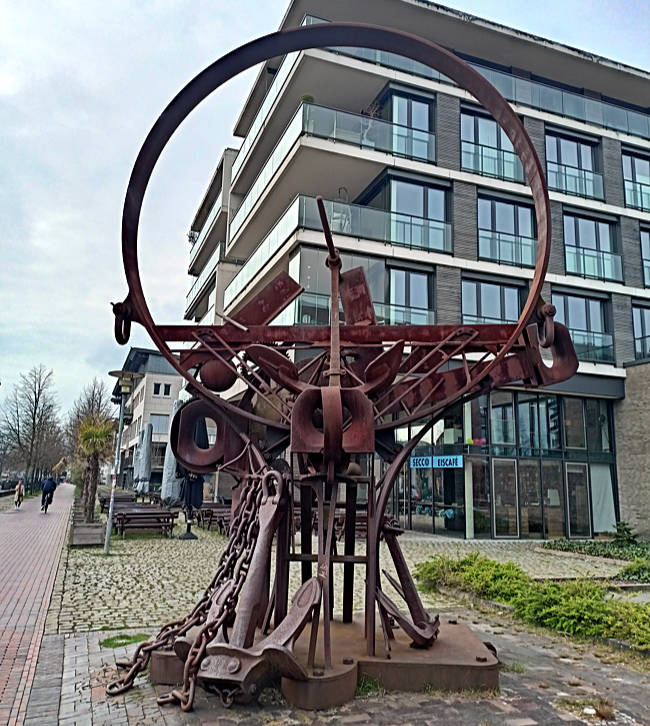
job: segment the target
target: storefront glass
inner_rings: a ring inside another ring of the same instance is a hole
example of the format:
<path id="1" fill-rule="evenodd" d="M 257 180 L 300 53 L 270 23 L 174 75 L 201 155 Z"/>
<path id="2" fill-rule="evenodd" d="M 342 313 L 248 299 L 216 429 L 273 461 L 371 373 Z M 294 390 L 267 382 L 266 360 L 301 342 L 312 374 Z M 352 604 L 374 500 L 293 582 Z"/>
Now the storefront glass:
<path id="1" fill-rule="evenodd" d="M 405 528 L 446 536 L 476 538 L 527 538 L 590 537 L 594 533 L 612 531 L 616 522 L 615 467 L 612 432 L 611 405 L 606 400 L 581 398 L 526 391 L 494 391 L 469 402 L 452 407 L 432 428 L 413 451 L 416 461 L 406 465 L 395 483 L 391 505 L 394 514 Z M 397 429 L 396 444 L 404 444 L 419 429 L 414 425 Z M 462 456 L 462 465 L 442 468 L 436 457 Z"/>

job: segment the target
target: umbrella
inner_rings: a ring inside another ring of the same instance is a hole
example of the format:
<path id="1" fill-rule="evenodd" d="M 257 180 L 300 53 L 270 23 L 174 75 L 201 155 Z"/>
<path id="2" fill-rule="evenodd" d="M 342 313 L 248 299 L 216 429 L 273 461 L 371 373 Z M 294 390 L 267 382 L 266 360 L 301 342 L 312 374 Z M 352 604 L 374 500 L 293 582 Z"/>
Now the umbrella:
<path id="1" fill-rule="evenodd" d="M 139 487 L 141 463 L 142 445 L 144 434 L 144 430 L 141 430 L 138 436 L 138 440 L 134 454 L 133 465 L 133 489 L 137 492 L 139 492 Z"/>
<path id="2" fill-rule="evenodd" d="M 172 450 L 170 441 L 167 442 L 165 453 L 161 491 L 161 499 L 165 504 L 169 506 L 177 504 L 180 500 L 181 488 L 183 477 L 177 476 L 177 462 Z M 173 405 L 171 420 L 173 419 L 182 402 L 180 400 L 176 400 Z"/>
<path id="3" fill-rule="evenodd" d="M 144 428 L 144 432 L 142 446 L 139 475 L 140 478 L 138 491 L 142 494 L 149 493 L 151 474 L 151 455 L 152 445 L 153 425 L 149 422 Z"/>

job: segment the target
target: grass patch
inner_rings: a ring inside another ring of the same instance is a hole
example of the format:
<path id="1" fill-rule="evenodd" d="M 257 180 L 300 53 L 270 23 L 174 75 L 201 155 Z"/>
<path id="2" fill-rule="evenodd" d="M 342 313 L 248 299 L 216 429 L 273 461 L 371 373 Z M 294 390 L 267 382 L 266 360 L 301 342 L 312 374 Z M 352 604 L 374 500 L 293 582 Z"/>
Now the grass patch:
<path id="1" fill-rule="evenodd" d="M 513 662 L 513 663 L 500 662 L 500 669 L 504 672 L 522 674 L 525 672 L 525 668 L 522 664 Z"/>
<path id="2" fill-rule="evenodd" d="M 151 637 L 147 634 L 139 633 L 134 635 L 121 634 L 110 637 L 100 641 L 100 646 L 104 648 L 110 648 L 112 649 L 146 641 Z"/>
<path id="3" fill-rule="evenodd" d="M 486 599 L 512 606 L 516 616 L 528 623 L 570 635 L 591 638 L 612 638 L 628 642 L 638 651 L 650 654 L 650 606 L 609 597 L 605 587 L 589 580 L 579 580 L 566 582 L 534 581 L 519 567 L 511 563 L 497 563 L 475 552 L 459 560 L 440 555 L 416 566 L 414 573 L 424 588 L 431 589 L 443 585 L 451 586 Z"/>
<path id="4" fill-rule="evenodd" d="M 615 719 L 615 711 L 614 704 L 610 699 L 604 698 L 559 698 L 553 703 L 556 707 L 578 715 L 582 717 L 591 715 L 592 717 L 608 721 Z"/>
<path id="5" fill-rule="evenodd" d="M 358 682 L 355 695 L 356 698 L 366 698 L 377 695 L 382 695 L 385 691 L 385 690 L 379 680 L 365 675 L 362 675 Z"/>

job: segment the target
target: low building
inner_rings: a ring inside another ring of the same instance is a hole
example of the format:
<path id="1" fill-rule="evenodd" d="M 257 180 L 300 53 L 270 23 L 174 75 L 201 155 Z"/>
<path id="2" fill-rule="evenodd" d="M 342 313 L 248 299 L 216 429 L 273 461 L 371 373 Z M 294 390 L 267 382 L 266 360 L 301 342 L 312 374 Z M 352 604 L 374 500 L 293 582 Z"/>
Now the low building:
<path id="1" fill-rule="evenodd" d="M 136 381 L 136 385 L 125 403 L 125 424 L 122 437 L 120 456 L 120 480 L 118 486 L 131 486 L 133 479 L 133 461 L 139 433 L 150 422 L 153 427 L 151 465 L 151 487 L 155 489 L 160 487 L 166 447 L 169 440 L 169 430 L 174 401 L 179 397 L 184 381 L 158 350 L 140 348 L 131 348 L 122 367 L 124 371 L 138 372 L 144 376 Z M 119 396 L 119 386 L 116 384 L 112 395 Z"/>

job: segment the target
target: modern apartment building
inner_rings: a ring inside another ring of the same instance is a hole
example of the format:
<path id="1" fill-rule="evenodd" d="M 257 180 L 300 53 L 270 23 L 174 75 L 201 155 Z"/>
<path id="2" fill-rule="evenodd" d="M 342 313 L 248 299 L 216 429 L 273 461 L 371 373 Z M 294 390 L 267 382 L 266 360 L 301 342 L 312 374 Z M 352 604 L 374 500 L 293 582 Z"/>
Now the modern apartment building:
<path id="1" fill-rule="evenodd" d="M 636 424 L 618 421 L 632 410 L 625 396 L 630 366 L 650 357 L 650 73 L 431 3 L 414 0 L 291 0 L 281 28 L 332 21 L 368 22 L 413 32 L 453 50 L 493 83 L 519 114 L 546 169 L 553 216 L 552 251 L 543 297 L 557 306 L 557 319 L 570 329 L 580 361 L 578 374 L 562 385 L 536 392 L 515 387 L 493 392 L 457 408 L 436 424 L 400 477 L 390 506 L 405 527 L 449 536 L 510 538 L 589 537 L 612 529 L 617 518 L 648 529 L 648 517 L 636 516 L 650 500 L 642 420 Z M 234 135 L 242 139 L 239 150 L 226 149 L 192 224 L 186 319 L 205 323 L 220 322 L 214 311 L 233 314 L 279 271 L 286 270 L 305 290 L 281 316 L 281 322 L 328 323 L 328 275 L 315 195 L 323 196 L 344 267 L 364 266 L 380 322 L 467 324 L 516 321 L 534 272 L 536 233 L 531 194 L 508 138 L 470 95 L 432 69 L 399 56 L 369 49 L 330 48 L 305 51 L 270 60 L 259 72 L 235 126 Z M 635 367 L 635 391 L 643 390 L 646 366 Z"/>
<path id="2" fill-rule="evenodd" d="M 125 425 L 122 437 L 120 454 L 121 458 L 120 472 L 122 476 L 117 485 L 130 487 L 133 480 L 133 461 L 139 433 L 150 422 L 153 427 L 151 461 L 151 487 L 156 490 L 162 482 L 162 472 L 166 447 L 168 442 L 173 403 L 178 397 L 184 382 L 183 378 L 177 373 L 158 350 L 131 347 L 121 370 L 143 373 L 143 377 L 137 380 L 134 388 L 125 403 Z M 112 395 L 119 396 L 119 387 L 117 383 Z"/>

